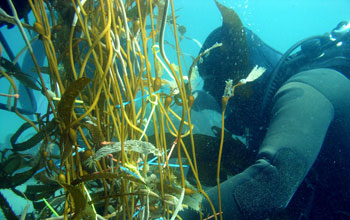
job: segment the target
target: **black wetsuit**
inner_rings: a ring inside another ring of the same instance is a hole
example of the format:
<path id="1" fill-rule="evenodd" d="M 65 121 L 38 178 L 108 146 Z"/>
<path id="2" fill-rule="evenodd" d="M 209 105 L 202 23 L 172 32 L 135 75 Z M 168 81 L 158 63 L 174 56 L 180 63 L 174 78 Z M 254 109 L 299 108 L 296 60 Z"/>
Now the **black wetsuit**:
<path id="1" fill-rule="evenodd" d="M 317 59 L 292 65 L 281 68 L 280 72 L 284 71 L 289 74 L 288 79 L 280 79 L 277 84 L 269 87 L 269 83 L 273 78 L 273 69 L 282 55 L 267 46 L 247 29 L 247 39 L 252 66 L 256 64 L 267 67 L 267 71 L 262 77 L 252 84 L 253 94 L 248 98 L 238 96 L 229 101 L 228 112 L 225 122 L 226 127 L 232 132 L 241 135 L 248 134 L 249 148 L 257 153 L 256 162 L 242 172 L 221 183 L 222 209 L 224 219 L 264 219 L 268 218 L 283 219 L 350 219 L 350 82 L 347 77 L 350 73 L 348 68 L 343 68 L 340 63 L 323 62 L 329 53 L 322 54 L 323 59 Z M 199 66 L 199 72 L 223 67 L 214 66 L 215 58 L 220 57 L 214 54 L 210 61 Z M 207 191 L 218 212 L 217 186 Z M 210 47 L 215 41 L 216 36 L 220 34 L 220 29 L 216 29 L 208 38 L 204 47 Z M 198 214 L 187 211 L 181 215 L 186 219 L 197 219 Z M 203 207 L 204 218 L 211 215 L 211 209 L 205 201 Z M 212 90 L 208 92 L 219 100 L 223 91 Z M 266 90 L 273 90 L 271 98 L 266 99 L 266 95 L 272 92 Z M 350 56 L 348 49 L 340 54 Z M 204 89 L 214 85 L 207 86 L 205 81 Z M 346 45 L 350 48 L 350 39 Z M 275 217 L 280 214 L 285 216 Z"/>

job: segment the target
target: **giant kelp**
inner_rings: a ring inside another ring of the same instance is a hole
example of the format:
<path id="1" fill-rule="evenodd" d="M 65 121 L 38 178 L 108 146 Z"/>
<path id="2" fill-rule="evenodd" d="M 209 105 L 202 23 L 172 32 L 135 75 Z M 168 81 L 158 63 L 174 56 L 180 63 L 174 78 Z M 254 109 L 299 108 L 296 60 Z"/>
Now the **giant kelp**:
<path id="1" fill-rule="evenodd" d="M 194 99 L 189 85 L 190 79 L 182 73 L 179 39 L 184 37 L 185 27 L 177 24 L 173 0 L 106 0 L 58 1 L 28 0 L 29 4 L 35 20 L 32 24 L 22 23 L 15 14 L 11 16 L 2 14 L 3 20 L 17 25 L 20 29 L 28 51 L 32 56 L 39 82 L 35 82 L 10 61 L 2 59 L 1 75 L 7 78 L 13 87 L 14 93 L 18 93 L 14 77 L 29 88 L 40 91 L 47 99 L 46 114 L 36 116 L 36 120 L 31 120 L 17 111 L 17 100 L 13 103 L 12 108 L 25 122 L 11 138 L 12 149 L 2 157 L 1 179 L 3 180 L 0 188 L 12 189 L 17 195 L 25 197 L 33 202 L 37 219 L 59 215 L 65 218 L 80 219 L 110 218 L 121 219 L 154 219 L 162 217 L 174 219 L 179 210 L 188 206 L 198 210 L 202 195 L 208 199 L 199 181 L 195 150 L 195 140 L 193 135 L 190 111 Z M 39 66 L 31 45 L 31 40 L 39 40 L 43 42 L 48 64 L 47 68 Z M 170 62 L 165 55 L 169 52 L 164 49 L 166 25 L 172 30 L 173 37 L 167 37 L 167 41 L 173 38 L 177 61 Z M 182 160 L 184 156 L 193 174 L 193 185 L 186 181 Z M 15 187 L 32 177 L 36 179 L 38 185 L 27 185 L 25 192 L 19 192 Z M 2 195 L 0 203 L 3 210 L 9 216 L 13 216 L 10 205 Z M 170 149 L 171 145 L 175 148 L 178 165 L 169 162 L 171 156 Z M 35 133 L 25 141 L 22 133 L 33 128 Z M 30 29 L 33 35 L 32 39 L 25 33 L 24 28 Z M 167 69 L 170 79 L 162 75 Z M 50 83 L 45 83 L 44 77 L 49 77 Z M 152 145 L 147 139 L 152 133 Z M 29 149 L 32 156 L 26 156 Z M 186 137 L 186 144 L 181 140 Z M 35 150 L 39 144 L 40 150 Z"/>
<path id="2" fill-rule="evenodd" d="M 202 198 L 207 199 L 211 205 L 214 218 L 218 219 L 214 207 L 202 188 L 201 180 L 211 186 L 215 180 L 219 186 L 222 174 L 235 174 L 243 170 L 255 156 L 248 153 L 243 143 L 224 131 L 224 118 L 227 101 L 234 95 L 234 88 L 255 80 L 264 70 L 257 68 L 245 79 L 238 81 L 247 71 L 247 53 L 233 58 L 242 68 L 235 81 L 227 79 L 222 101 L 222 128 L 214 128 L 216 137 L 194 134 L 191 119 L 191 109 L 195 98 L 192 94 L 191 79 L 195 78 L 196 64 L 218 47 L 226 54 L 232 46 L 246 52 L 246 43 L 242 24 L 235 12 L 216 2 L 224 18 L 223 25 L 227 31 L 223 35 L 223 39 L 200 53 L 193 61 L 186 76 L 183 72 L 183 56 L 179 43 L 185 37 L 186 27 L 177 23 L 173 0 L 45 0 L 29 0 L 28 3 L 34 16 L 34 23 L 21 23 L 12 4 L 12 16 L 0 10 L 0 20 L 18 26 L 27 46 L 12 61 L 1 58 L 0 77 L 5 77 L 10 84 L 9 108 L 25 121 L 10 138 L 11 149 L 1 151 L 0 172 L 0 189 L 10 189 L 19 196 L 33 202 L 35 218 L 48 218 L 54 216 L 66 219 L 155 219 L 159 218 L 174 219 L 181 208 L 190 207 L 199 211 Z M 45 115 L 36 114 L 35 120 L 25 117 L 17 107 L 18 90 L 14 78 L 29 89 L 40 91 L 47 101 Z M 36 83 L 30 76 L 22 72 L 16 63 L 24 50 L 31 55 L 39 79 Z M 34 40 L 42 41 L 49 66 L 39 66 L 31 45 Z M 5 197 L 0 192 L 0 206 L 7 217 L 12 219 L 16 215 Z M 33 177 L 37 184 L 27 185 L 24 193 L 15 188 Z M 167 53 L 174 53 L 178 60 L 171 62 L 167 57 Z M 186 180 L 184 167 L 190 168 L 190 181 Z M 172 36 L 165 37 L 166 26 L 171 29 Z M 30 30 L 32 38 L 28 36 L 24 28 Z M 35 131 L 31 136 L 23 135 L 29 131 Z M 166 43 L 174 49 L 165 50 Z M 22 217 L 26 216 L 27 210 L 23 210 Z M 197 163 L 196 152 L 201 158 Z M 45 83 L 45 77 L 49 77 L 49 83 Z"/>

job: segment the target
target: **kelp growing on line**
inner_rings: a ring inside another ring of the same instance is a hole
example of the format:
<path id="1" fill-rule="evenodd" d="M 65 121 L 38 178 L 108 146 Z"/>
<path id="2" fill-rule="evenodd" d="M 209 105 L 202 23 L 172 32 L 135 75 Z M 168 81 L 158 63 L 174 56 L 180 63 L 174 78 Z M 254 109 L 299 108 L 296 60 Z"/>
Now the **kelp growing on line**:
<path id="1" fill-rule="evenodd" d="M 179 43 L 186 31 L 185 27 L 177 24 L 173 0 L 108 0 L 58 1 L 28 0 L 35 19 L 34 24 L 22 24 L 16 16 L 4 16 L 20 27 L 29 52 L 32 56 L 39 79 L 39 83 L 33 82 L 26 78 L 19 78 L 21 71 L 7 63 L 0 71 L 11 83 L 17 93 L 16 85 L 10 77 L 15 76 L 20 82 L 32 83 L 31 88 L 39 91 L 47 98 L 46 115 L 36 115 L 36 120 L 28 119 L 16 110 L 16 102 L 13 106 L 17 115 L 26 121 L 11 138 L 12 152 L 2 159 L 3 166 L 0 178 L 5 180 L 0 188 L 12 189 L 18 196 L 26 197 L 33 202 L 36 218 L 48 218 L 56 215 L 64 218 L 81 219 L 155 219 L 159 218 L 174 219 L 180 209 L 188 207 L 199 210 L 202 197 L 208 198 L 203 190 L 198 177 L 195 142 L 193 134 L 190 111 L 194 100 L 190 84 L 193 64 L 189 76 L 184 76 Z M 38 65 L 27 34 L 22 28 L 31 27 L 33 37 L 43 42 L 48 64 L 45 68 Z M 166 54 L 170 52 L 164 48 L 166 26 L 172 30 L 172 38 L 177 61 L 168 61 Z M 188 182 L 185 177 L 183 158 L 185 158 L 195 180 L 193 185 Z M 23 193 L 14 188 L 33 176 L 37 185 L 28 185 Z M 34 128 L 35 134 L 23 141 L 22 135 L 25 130 Z M 1 200 L 1 207 L 11 215 L 11 205 Z M 172 150 L 176 151 L 177 164 L 171 164 Z M 44 77 L 49 77 L 50 84 L 45 83 Z M 27 151 L 31 151 L 31 159 L 26 156 Z M 149 141 L 148 135 L 152 135 L 152 145 Z M 19 168 L 26 170 L 18 173 Z M 186 137 L 186 144 L 181 140 Z M 40 144 L 40 150 L 35 149 Z"/>

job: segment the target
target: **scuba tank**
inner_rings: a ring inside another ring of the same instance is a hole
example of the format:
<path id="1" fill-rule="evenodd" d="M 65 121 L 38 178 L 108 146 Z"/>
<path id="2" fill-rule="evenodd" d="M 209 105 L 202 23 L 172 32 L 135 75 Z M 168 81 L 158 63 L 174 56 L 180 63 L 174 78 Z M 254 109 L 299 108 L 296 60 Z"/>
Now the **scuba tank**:
<path id="1" fill-rule="evenodd" d="M 270 106 L 274 95 L 284 82 L 288 80 L 293 75 L 303 71 L 315 68 L 330 68 L 340 72 L 349 78 L 350 76 L 350 21 L 341 21 L 329 34 L 313 36 L 302 40 L 296 43 L 285 52 L 272 73 L 271 79 L 267 86 L 266 93 L 263 99 L 262 105 L 262 109 L 260 113 L 261 117 L 267 119 L 265 116 Z M 299 51 L 293 53 L 298 47 L 300 47 Z"/>

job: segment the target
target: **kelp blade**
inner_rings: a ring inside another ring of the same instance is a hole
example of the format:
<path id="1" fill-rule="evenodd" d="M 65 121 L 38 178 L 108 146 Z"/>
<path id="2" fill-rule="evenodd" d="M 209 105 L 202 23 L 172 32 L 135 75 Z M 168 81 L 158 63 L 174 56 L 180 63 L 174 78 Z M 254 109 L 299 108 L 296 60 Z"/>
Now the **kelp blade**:
<path id="1" fill-rule="evenodd" d="M 79 94 L 90 81 L 90 79 L 86 77 L 82 77 L 71 83 L 67 89 L 64 93 L 58 105 L 58 109 L 57 109 L 59 117 L 64 123 L 67 127 L 68 127 L 71 121 L 72 113 L 73 108 L 75 100 Z"/>

